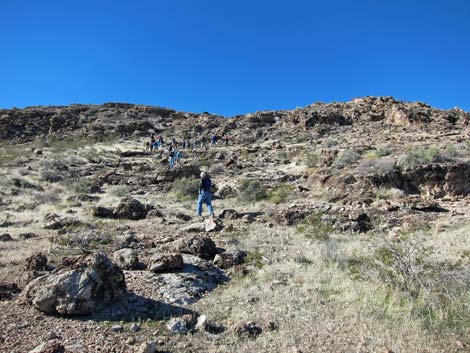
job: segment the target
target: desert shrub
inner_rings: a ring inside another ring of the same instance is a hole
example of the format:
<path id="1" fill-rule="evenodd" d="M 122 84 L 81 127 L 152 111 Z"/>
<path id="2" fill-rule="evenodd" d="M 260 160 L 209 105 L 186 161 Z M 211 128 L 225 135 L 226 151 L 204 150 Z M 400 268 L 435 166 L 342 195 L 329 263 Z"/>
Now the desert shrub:
<path id="1" fill-rule="evenodd" d="M 349 264 L 349 270 L 354 279 L 373 281 L 385 286 L 412 304 L 413 308 L 413 314 L 420 318 L 427 327 L 437 328 L 454 327 L 470 327 L 470 304 L 468 300 L 468 290 L 470 286 L 470 269 L 457 264 L 451 264 L 433 261 L 434 249 L 409 240 L 387 242 L 374 247 L 371 256 L 352 257 Z"/>
<path id="2" fill-rule="evenodd" d="M 50 160 L 45 160 L 41 161 L 40 177 L 43 181 L 50 182 L 58 182 L 63 181 L 71 177 L 71 172 L 70 174 L 69 168 L 62 160 L 58 159 L 54 159 Z"/>
<path id="3" fill-rule="evenodd" d="M 0 147 L 0 166 L 2 166 L 15 161 L 21 158 L 27 157 L 27 156 L 31 155 L 31 148 L 27 146 L 19 146 L 16 144 L 3 143 Z"/>
<path id="4" fill-rule="evenodd" d="M 357 167 L 357 171 L 359 174 L 380 173 L 387 173 L 393 171 L 396 167 L 396 163 L 395 159 L 388 157 L 383 158 L 375 158 L 373 159 L 367 158 L 361 161 Z"/>
<path id="5" fill-rule="evenodd" d="M 86 179 L 81 179 L 77 181 L 72 181 L 67 185 L 67 183 L 62 183 L 64 184 L 69 187 L 74 192 L 78 194 L 84 194 L 89 193 L 90 189 L 93 184 L 90 180 Z"/>
<path id="6" fill-rule="evenodd" d="M 361 157 L 358 153 L 353 150 L 349 149 L 347 149 L 340 152 L 335 159 L 333 163 L 333 167 L 340 169 L 341 169 L 349 165 L 354 163 L 360 159 Z"/>
<path id="7" fill-rule="evenodd" d="M 386 148 L 378 148 L 378 149 L 371 151 L 365 154 L 364 157 L 367 158 L 371 159 L 383 157 L 390 155 L 390 150 Z"/>
<path id="8" fill-rule="evenodd" d="M 238 196 L 241 201 L 250 202 L 258 201 L 266 198 L 267 196 L 266 189 L 264 185 L 258 180 L 254 179 L 245 179 L 240 182 L 239 192 Z"/>
<path id="9" fill-rule="evenodd" d="M 72 138 L 64 137 L 66 138 L 58 138 L 52 137 L 43 142 L 43 145 L 49 148 L 54 152 L 61 152 L 69 150 L 77 150 L 83 147 L 90 146 L 99 143 L 106 145 L 111 145 L 115 143 L 118 137 L 115 133 L 108 133 L 106 134 L 93 136 L 85 135 L 80 136 Z"/>
<path id="10" fill-rule="evenodd" d="M 323 146 L 328 148 L 336 146 L 339 144 L 338 140 L 332 137 L 331 137 L 327 139 L 322 143 Z"/>
<path id="11" fill-rule="evenodd" d="M 444 150 L 439 149 L 435 147 L 431 147 L 427 148 L 420 148 L 413 150 L 411 150 L 405 154 L 401 155 L 398 160 L 397 165 L 401 168 L 411 167 L 419 165 L 423 165 L 433 163 L 441 163 L 451 161 L 453 160 L 453 157 Z"/>
<path id="12" fill-rule="evenodd" d="M 405 194 L 402 190 L 395 188 L 379 188 L 376 192 L 375 197 L 380 200 L 398 199 L 404 196 Z"/>
<path id="13" fill-rule="evenodd" d="M 330 238 L 330 234 L 334 231 L 333 221 L 321 212 L 316 212 L 304 219 L 304 221 L 297 227 L 297 231 L 305 235 L 305 237 L 310 238 L 316 240 L 327 240 Z"/>
<path id="14" fill-rule="evenodd" d="M 289 159 L 288 158 L 288 156 L 287 151 L 283 150 L 277 153 L 277 158 L 283 160 Z"/>
<path id="15" fill-rule="evenodd" d="M 181 201 L 188 201 L 197 198 L 199 191 L 199 180 L 192 178 L 183 178 L 174 181 L 172 188 L 172 192 L 176 195 L 177 199 Z"/>
<path id="16" fill-rule="evenodd" d="M 292 185 L 285 183 L 283 183 L 278 185 L 273 189 L 269 192 L 268 197 L 274 204 L 279 204 L 284 202 L 292 190 L 293 189 Z"/>
<path id="17" fill-rule="evenodd" d="M 111 195 L 116 197 L 120 197 L 120 198 L 129 196 L 131 190 L 129 186 L 127 185 L 114 185 L 109 187 L 108 192 Z"/>
<path id="18" fill-rule="evenodd" d="M 318 162 L 319 162 L 319 158 L 318 154 L 314 151 L 308 151 L 306 154 L 305 160 L 305 164 L 310 168 L 317 166 Z"/>

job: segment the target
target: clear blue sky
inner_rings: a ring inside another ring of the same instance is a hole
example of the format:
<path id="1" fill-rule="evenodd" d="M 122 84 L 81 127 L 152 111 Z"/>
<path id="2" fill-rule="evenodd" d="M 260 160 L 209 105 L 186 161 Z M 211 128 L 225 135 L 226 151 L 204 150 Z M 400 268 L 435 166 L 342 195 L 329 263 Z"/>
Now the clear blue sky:
<path id="1" fill-rule="evenodd" d="M 0 0 L 0 107 L 6 108 L 33 105 L 63 105 L 73 103 L 99 103 L 114 101 L 164 106 L 185 111 L 198 112 L 207 111 L 229 116 L 264 109 L 289 109 L 319 101 L 343 101 L 366 95 L 390 95 L 410 101 L 419 100 L 441 108 L 461 107 L 470 111 L 470 1 L 464 0 L 342 0 L 291 0 L 287 1 L 223 0 Z"/>

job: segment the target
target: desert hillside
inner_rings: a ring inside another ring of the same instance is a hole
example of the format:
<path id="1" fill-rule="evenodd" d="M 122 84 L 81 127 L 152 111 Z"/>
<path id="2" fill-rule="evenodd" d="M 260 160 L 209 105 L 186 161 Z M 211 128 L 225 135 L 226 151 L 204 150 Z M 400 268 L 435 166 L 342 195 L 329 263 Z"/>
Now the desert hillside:
<path id="1" fill-rule="evenodd" d="M 470 352 L 470 114 L 460 109 L 440 110 L 420 102 L 402 102 L 390 97 L 363 97 L 344 103 L 315 103 L 295 110 L 263 111 L 233 117 L 179 112 L 171 109 L 122 103 L 17 108 L 0 112 L 0 352 L 137 352 L 142 353 L 165 352 Z M 213 195 L 214 220 L 203 207 L 203 219 L 196 214 L 200 172 L 208 172 L 216 190 Z M 174 138 L 183 156 L 175 167 L 168 168 L 168 147 Z M 147 144 L 152 134 L 165 140 L 162 146 L 148 151 Z M 219 141 L 210 145 L 210 135 L 216 135 Z"/>

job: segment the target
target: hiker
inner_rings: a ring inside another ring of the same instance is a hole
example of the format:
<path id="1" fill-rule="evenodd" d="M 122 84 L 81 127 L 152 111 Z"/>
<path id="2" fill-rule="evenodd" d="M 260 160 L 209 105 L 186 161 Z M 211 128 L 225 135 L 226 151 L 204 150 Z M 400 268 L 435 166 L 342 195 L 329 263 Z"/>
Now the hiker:
<path id="1" fill-rule="evenodd" d="M 200 143 L 201 145 L 201 149 L 204 149 L 205 148 L 206 140 L 205 136 L 202 136 L 201 139 Z"/>
<path id="2" fill-rule="evenodd" d="M 202 206 L 204 202 L 207 205 L 208 211 L 211 217 L 214 218 L 214 211 L 211 203 L 212 197 L 211 188 L 212 184 L 211 180 L 206 172 L 201 172 L 200 176 L 201 180 L 199 188 L 199 195 L 197 203 L 197 215 L 202 218 Z"/>
<path id="3" fill-rule="evenodd" d="M 175 161 L 175 151 L 173 147 L 174 146 L 170 146 L 168 151 L 169 153 L 169 168 L 170 170 L 173 169 Z"/>
<path id="4" fill-rule="evenodd" d="M 175 153 L 175 164 L 176 166 L 180 166 L 181 164 L 180 160 L 182 157 L 182 151 L 180 150 L 176 150 Z"/>
<path id="5" fill-rule="evenodd" d="M 210 143 L 212 146 L 216 146 L 215 145 L 217 141 L 217 136 L 214 134 L 212 134 L 210 138 Z"/>

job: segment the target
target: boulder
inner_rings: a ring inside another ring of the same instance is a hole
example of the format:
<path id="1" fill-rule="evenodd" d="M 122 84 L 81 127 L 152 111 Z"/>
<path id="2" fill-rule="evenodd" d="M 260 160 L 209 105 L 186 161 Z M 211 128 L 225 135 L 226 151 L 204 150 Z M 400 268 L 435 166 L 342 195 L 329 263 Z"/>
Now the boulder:
<path id="1" fill-rule="evenodd" d="M 248 322 L 246 323 L 241 323 L 237 325 L 232 329 L 237 336 L 242 337 L 255 338 L 263 332 L 261 325 L 255 322 Z"/>
<path id="2" fill-rule="evenodd" d="M 144 205 L 136 199 L 130 198 L 126 198 L 121 200 L 114 212 L 115 217 L 119 219 L 125 219 L 136 220 L 145 219 L 150 209 L 149 207 Z"/>
<path id="3" fill-rule="evenodd" d="M 151 262 L 149 269 L 152 272 L 163 272 L 168 271 L 179 270 L 183 269 L 184 265 L 183 258 L 180 253 L 160 253 L 162 254 L 157 254 L 152 257 Z"/>
<path id="4" fill-rule="evenodd" d="M 54 341 L 50 341 L 42 343 L 35 348 L 32 350 L 28 352 L 30 353 L 65 353 L 65 348 L 61 343 Z"/>
<path id="5" fill-rule="evenodd" d="M 208 237 L 192 236 L 194 237 L 184 238 L 173 243 L 172 247 L 175 252 L 179 252 L 184 253 L 191 254 L 207 260 L 212 260 L 217 253 L 218 252 L 214 242 Z"/>
<path id="6" fill-rule="evenodd" d="M 204 221 L 204 230 L 207 232 L 217 232 L 222 230 L 223 228 L 223 226 L 220 220 L 210 218 Z"/>
<path id="7" fill-rule="evenodd" d="M 24 269 L 27 271 L 46 271 L 48 266 L 48 261 L 46 256 L 40 252 L 34 254 L 26 259 Z"/>
<path id="8" fill-rule="evenodd" d="M 243 263 L 243 261 L 247 254 L 244 252 L 240 250 L 234 250 L 236 251 L 226 252 L 215 255 L 213 262 L 213 264 L 223 269 L 227 269 L 236 265 L 239 265 Z"/>
<path id="9" fill-rule="evenodd" d="M 41 311 L 49 314 L 72 315 L 88 315 L 101 310 L 122 296 L 126 289 L 125 279 L 122 270 L 117 266 L 103 253 L 99 253 L 85 258 L 68 259 L 67 263 L 70 267 L 63 268 L 52 274 L 48 274 L 37 278 L 29 283 L 23 291 L 26 301 Z"/>
<path id="10" fill-rule="evenodd" d="M 136 251 L 133 249 L 128 248 L 124 248 L 114 252 L 113 257 L 115 263 L 120 267 L 125 270 L 133 270 L 138 268 L 139 266 L 139 260 Z"/>

